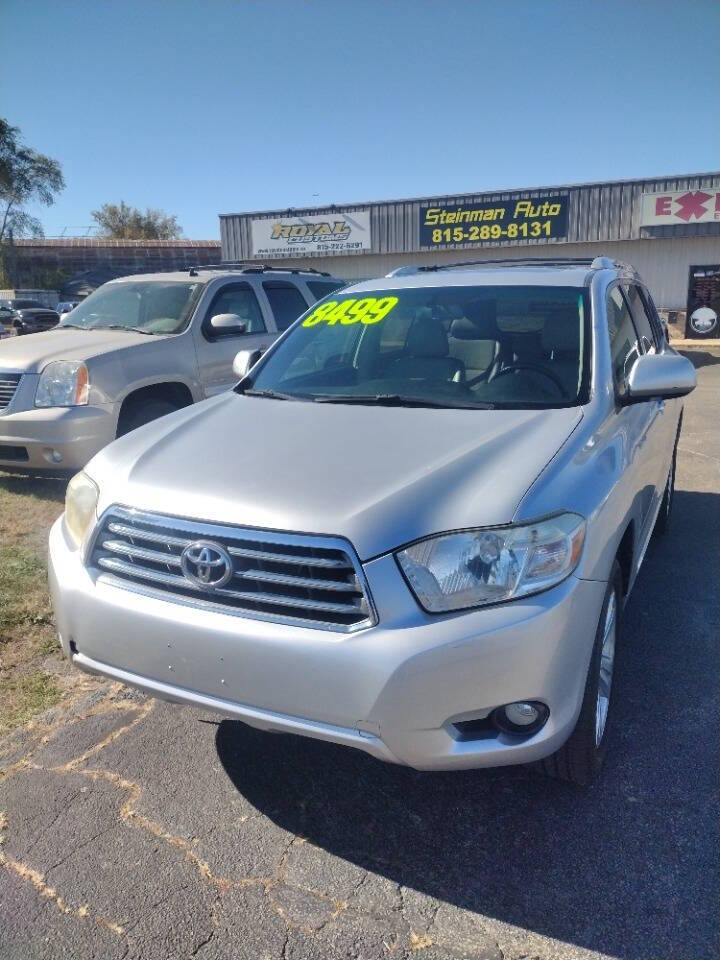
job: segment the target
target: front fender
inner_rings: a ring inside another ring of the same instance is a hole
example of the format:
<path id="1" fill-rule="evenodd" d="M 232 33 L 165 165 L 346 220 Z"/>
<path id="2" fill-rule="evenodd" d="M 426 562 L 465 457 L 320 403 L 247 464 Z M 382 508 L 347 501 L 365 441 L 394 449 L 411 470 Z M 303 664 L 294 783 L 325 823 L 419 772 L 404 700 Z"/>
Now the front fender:
<path id="1" fill-rule="evenodd" d="M 575 574 L 582 579 L 607 581 L 621 540 L 629 523 L 634 521 L 636 536 L 642 521 L 642 491 L 635 490 L 630 482 L 629 469 L 631 454 L 628 440 L 616 418 L 611 415 L 607 417 L 587 417 L 528 490 L 516 511 L 515 522 L 529 520 L 561 510 L 576 512 L 586 518 L 587 530 L 583 554 Z"/>

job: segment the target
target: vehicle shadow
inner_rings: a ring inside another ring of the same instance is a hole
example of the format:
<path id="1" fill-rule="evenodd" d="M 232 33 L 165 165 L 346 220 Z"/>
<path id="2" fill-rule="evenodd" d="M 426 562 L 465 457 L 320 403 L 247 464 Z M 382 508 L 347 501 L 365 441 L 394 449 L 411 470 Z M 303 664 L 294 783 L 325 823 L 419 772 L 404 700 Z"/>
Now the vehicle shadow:
<path id="1" fill-rule="evenodd" d="M 20 474 L 0 472 L 0 490 L 13 495 L 32 496 L 47 500 L 52 500 L 63 503 L 67 486 L 68 478 L 40 477 Z"/>
<path id="2" fill-rule="evenodd" d="M 328 852 L 424 893 L 497 920 L 581 947 L 627 960 L 705 960 L 717 955 L 718 838 L 716 741 L 717 721 L 718 556 L 720 540 L 720 494 L 677 492 L 671 533 L 651 546 L 624 618 L 624 641 L 619 652 L 608 759 L 601 777 L 586 790 L 546 779 L 526 767 L 444 774 L 421 773 L 382 763 L 357 751 L 296 737 L 265 734 L 228 719 L 219 724 L 216 741 L 219 759 L 237 790 L 274 824 L 308 839 L 321 859 Z"/>
<path id="3" fill-rule="evenodd" d="M 693 349 L 681 350 L 679 352 L 691 361 L 696 369 L 706 366 L 720 363 L 720 351 L 715 353 Z"/>

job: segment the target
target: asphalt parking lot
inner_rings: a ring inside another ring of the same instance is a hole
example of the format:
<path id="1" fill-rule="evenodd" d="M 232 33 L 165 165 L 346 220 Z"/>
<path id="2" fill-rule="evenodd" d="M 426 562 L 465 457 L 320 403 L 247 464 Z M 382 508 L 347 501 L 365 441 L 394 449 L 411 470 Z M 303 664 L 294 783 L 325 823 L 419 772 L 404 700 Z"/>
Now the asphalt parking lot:
<path id="1" fill-rule="evenodd" d="M 255 732 L 237 722 L 150 700 L 110 683 L 94 685 L 0 743 L 0 959 L 59 957 L 228 960 L 374 958 L 525 960 L 611 958 L 626 960 L 711 960 L 718 956 L 718 776 L 720 501 L 720 356 L 694 351 L 701 384 L 687 402 L 671 534 L 651 547 L 625 615 L 607 765 L 599 781 L 586 790 L 547 780 L 525 768 L 450 774 L 424 774 L 379 763 L 358 752 L 312 741 Z"/>

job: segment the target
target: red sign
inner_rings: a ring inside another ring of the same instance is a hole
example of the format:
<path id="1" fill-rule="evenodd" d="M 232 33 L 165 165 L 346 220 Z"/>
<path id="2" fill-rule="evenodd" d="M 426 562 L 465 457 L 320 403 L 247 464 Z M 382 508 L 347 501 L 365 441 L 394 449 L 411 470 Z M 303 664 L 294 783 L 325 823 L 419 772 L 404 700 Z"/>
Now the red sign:
<path id="1" fill-rule="evenodd" d="M 672 191 L 642 195 L 641 226 L 648 226 L 712 222 L 720 222 L 720 190 L 709 189 Z"/>

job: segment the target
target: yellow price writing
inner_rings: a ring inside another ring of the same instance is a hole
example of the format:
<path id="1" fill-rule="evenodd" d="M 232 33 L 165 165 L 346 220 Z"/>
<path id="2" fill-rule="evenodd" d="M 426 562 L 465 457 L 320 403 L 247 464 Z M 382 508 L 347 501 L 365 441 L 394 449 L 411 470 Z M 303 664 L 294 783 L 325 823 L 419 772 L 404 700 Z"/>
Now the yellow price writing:
<path id="1" fill-rule="evenodd" d="M 334 325 L 338 324 L 347 325 L 358 323 L 368 325 L 376 323 L 385 318 L 398 303 L 398 298 L 393 296 L 379 298 L 371 297 L 356 299 L 348 299 L 341 301 L 328 301 L 319 305 L 302 323 L 302 327 L 311 327 L 324 322 L 328 325 Z"/>

